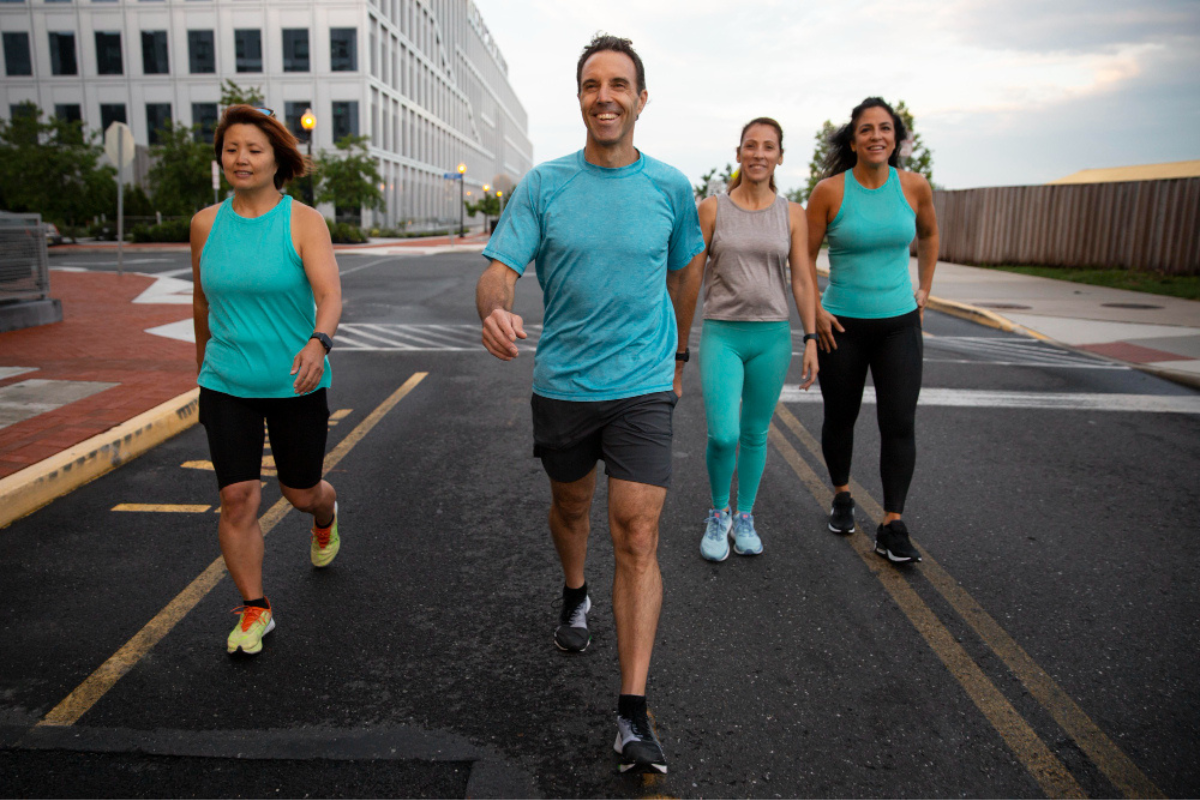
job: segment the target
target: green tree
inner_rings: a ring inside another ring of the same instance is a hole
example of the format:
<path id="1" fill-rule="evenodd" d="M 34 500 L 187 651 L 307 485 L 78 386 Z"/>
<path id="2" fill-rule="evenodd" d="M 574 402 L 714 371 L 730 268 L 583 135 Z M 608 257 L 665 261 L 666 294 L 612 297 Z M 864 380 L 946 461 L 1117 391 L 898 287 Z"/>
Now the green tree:
<path id="1" fill-rule="evenodd" d="M 151 196 L 157 210 L 166 215 L 177 216 L 191 215 L 212 202 L 211 164 L 214 154 L 211 145 L 195 141 L 193 127 L 178 124 L 159 130 L 159 143 L 150 149 L 155 160 L 147 175 L 151 188 Z"/>
<path id="2" fill-rule="evenodd" d="M 902 156 L 901 163 L 904 168 L 922 175 L 933 185 L 932 160 L 932 151 L 925 145 L 920 136 L 916 131 L 914 118 L 902 99 L 894 107 L 907 128 L 912 145 L 911 155 L 906 158 Z"/>
<path id="3" fill-rule="evenodd" d="M 500 200 L 495 194 L 485 193 L 478 202 L 464 201 L 464 206 L 468 215 L 474 217 L 477 213 L 482 213 L 487 217 L 498 217 L 501 212 L 501 205 Z"/>
<path id="4" fill-rule="evenodd" d="M 84 225 L 100 213 L 116 213 L 115 168 L 98 163 L 103 152 L 97 132 L 87 133 L 80 122 L 67 122 L 57 118 L 42 119 L 42 112 L 30 102 L 19 107 L 11 120 L 0 120 L 0 206 L 10 211 L 40 213 L 44 220 L 73 227 Z"/>
<path id="5" fill-rule="evenodd" d="M 219 102 L 222 108 L 237 104 L 244 104 L 258 107 L 263 106 L 265 101 L 261 87 L 242 87 L 231 80 L 224 80 L 221 86 L 221 96 Z"/>
<path id="6" fill-rule="evenodd" d="M 337 154 L 330 154 L 322 149 L 316 161 L 316 203 L 333 203 L 337 211 L 363 208 L 380 209 L 384 207 L 383 195 L 379 187 L 381 180 L 377 163 L 369 154 L 367 144 L 369 137 L 349 135 L 336 142 Z M 293 189 L 293 193 L 303 188 L 302 178 Z"/>
<path id="7" fill-rule="evenodd" d="M 787 195 L 790 200 L 800 203 L 806 203 L 816 185 L 823 176 L 825 165 L 831 146 L 831 139 L 836 130 L 831 120 L 825 120 L 814 137 L 815 142 L 813 154 L 809 164 L 809 174 L 805 186 L 794 190 Z"/>
<path id="8" fill-rule="evenodd" d="M 721 172 L 715 167 L 701 177 L 701 183 L 693 186 L 694 192 L 697 200 L 701 200 L 713 193 L 718 193 L 726 187 L 732 179 L 734 169 L 731 163 L 727 163 Z"/>

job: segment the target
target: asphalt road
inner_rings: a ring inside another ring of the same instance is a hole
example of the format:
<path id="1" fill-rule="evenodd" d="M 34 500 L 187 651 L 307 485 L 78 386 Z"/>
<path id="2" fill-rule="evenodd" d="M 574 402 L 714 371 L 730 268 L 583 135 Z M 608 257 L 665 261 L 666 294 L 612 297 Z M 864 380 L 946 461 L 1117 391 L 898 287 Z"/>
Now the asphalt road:
<path id="1" fill-rule="evenodd" d="M 798 358 L 778 415 L 755 515 L 766 553 L 711 565 L 697 553 L 707 504 L 704 415 L 696 369 L 689 369 L 675 420 L 675 481 L 662 518 L 660 553 L 666 595 L 648 695 L 672 770 L 661 780 L 618 775 L 611 748 L 618 681 L 603 490 L 596 499 L 590 567 L 594 645 L 582 656 L 561 655 L 551 644 L 561 579 L 546 527 L 548 485 L 532 452 L 528 410 L 533 350 L 504 365 L 479 347 L 472 286 L 484 262 L 477 256 L 384 257 L 340 255 L 346 304 L 333 367 L 331 448 L 341 454 L 329 477 L 339 491 L 344 549 L 331 569 L 316 573 L 308 563 L 307 521 L 291 511 L 267 533 L 266 583 L 279 623 L 259 657 L 230 659 L 223 647 L 239 597 L 227 578 L 207 590 L 192 583 L 217 559 L 215 486 L 202 430 L 195 428 L 0 532 L 0 796 L 1008 796 L 1193 796 L 1200 795 L 1197 578 L 1198 542 L 1189 525 L 1199 514 L 1200 402 L 1197 393 L 1106 362 L 930 312 L 916 474 L 905 517 L 926 563 L 897 570 L 869 552 L 872 504 L 881 500 L 873 406 L 864 405 L 856 445 L 860 534 L 842 539 L 825 529 L 828 494 L 818 453 L 821 405 L 795 391 Z M 139 254 L 128 269 L 188 278 L 186 254 Z M 532 275 L 518 284 L 517 309 L 532 326 L 541 320 L 540 292 Z M 111 257 L 63 253 L 50 265 L 111 270 Z M 128 503 L 208 507 L 189 511 L 114 511 Z M 79 715 L 73 724 L 45 725 L 66 698 Z M 146 626 L 165 634 L 151 649 L 138 645 Z M 90 678 L 102 667 L 128 671 L 116 682 Z M 280 498 L 269 477 L 263 512 Z"/>

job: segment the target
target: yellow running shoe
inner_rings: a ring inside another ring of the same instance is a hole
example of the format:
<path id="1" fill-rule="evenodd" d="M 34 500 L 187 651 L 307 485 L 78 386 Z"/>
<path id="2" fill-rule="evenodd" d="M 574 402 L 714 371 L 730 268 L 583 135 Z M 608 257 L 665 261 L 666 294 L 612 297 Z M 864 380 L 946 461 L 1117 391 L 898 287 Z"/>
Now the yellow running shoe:
<path id="1" fill-rule="evenodd" d="M 321 528 L 314 526 L 311 531 L 312 538 L 310 550 L 310 560 L 315 567 L 322 568 L 328 566 L 336 556 L 340 548 L 340 537 L 338 531 L 337 504 L 335 500 L 334 518 L 329 528 Z"/>
<path id="2" fill-rule="evenodd" d="M 248 654 L 256 654 L 262 650 L 262 638 L 275 628 L 272 610 L 253 606 L 242 606 L 232 611 L 240 614 L 240 620 L 228 637 L 227 642 L 227 649 L 230 654 L 234 653 L 239 649 Z"/>

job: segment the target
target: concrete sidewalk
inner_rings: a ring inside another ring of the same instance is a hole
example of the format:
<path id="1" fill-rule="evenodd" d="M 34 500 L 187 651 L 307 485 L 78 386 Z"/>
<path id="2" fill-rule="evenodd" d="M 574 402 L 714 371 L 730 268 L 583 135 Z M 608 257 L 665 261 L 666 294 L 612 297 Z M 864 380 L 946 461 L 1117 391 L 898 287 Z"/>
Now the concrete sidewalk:
<path id="1" fill-rule="evenodd" d="M 119 465 L 196 423 L 195 346 L 171 337 L 171 329 L 191 325 L 190 283 L 171 278 L 51 269 L 51 295 L 63 301 L 64 322 L 0 334 L 0 528 Z M 1177 299 L 940 263 L 929 307 L 996 328 L 1050 340 L 1200 388 L 1200 303 Z M 444 240 L 377 242 L 366 252 L 378 254 L 480 250 L 483 241 L 458 241 L 453 245 Z M 823 252 L 819 267 L 828 265 Z"/>

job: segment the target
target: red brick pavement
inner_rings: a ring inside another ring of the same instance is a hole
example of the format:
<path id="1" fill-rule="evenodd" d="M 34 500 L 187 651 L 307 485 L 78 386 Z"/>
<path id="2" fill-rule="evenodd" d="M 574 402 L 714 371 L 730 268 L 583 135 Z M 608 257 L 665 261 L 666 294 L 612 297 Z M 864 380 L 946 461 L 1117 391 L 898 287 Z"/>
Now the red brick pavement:
<path id="1" fill-rule="evenodd" d="M 145 333 L 145 329 L 190 318 L 191 306 L 174 304 L 136 304 L 132 303 L 155 279 L 141 275 L 51 271 L 51 296 L 62 301 L 64 322 L 0 334 L 0 366 L 37 367 L 35 371 L 0 380 L 0 387 L 34 379 L 112 382 L 119 385 L 16 424 L 0 428 L 0 477 L 7 476 L 120 424 L 195 387 L 195 350 L 192 344 Z"/>

